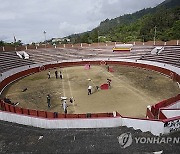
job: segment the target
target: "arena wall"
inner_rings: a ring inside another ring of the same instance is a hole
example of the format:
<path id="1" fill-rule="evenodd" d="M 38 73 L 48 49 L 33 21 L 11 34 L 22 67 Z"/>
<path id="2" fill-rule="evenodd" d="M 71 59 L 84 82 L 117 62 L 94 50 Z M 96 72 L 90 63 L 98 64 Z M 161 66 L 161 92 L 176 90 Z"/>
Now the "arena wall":
<path id="1" fill-rule="evenodd" d="M 180 109 L 162 109 L 161 111 L 166 117 L 167 118 L 177 117 L 177 115 L 180 115 Z"/>
<path id="2" fill-rule="evenodd" d="M 168 106 L 165 107 L 165 109 L 180 109 L 180 101 L 176 101 L 178 102 L 173 103 Z"/>
<path id="3" fill-rule="evenodd" d="M 49 112 L 32 110 L 24 109 L 18 107 L 14 107 L 1 101 L 1 107 L 4 111 L 0 111 L 0 120 L 3 120 L 31 126 L 46 128 L 91 128 L 110 127 L 114 127 L 123 126 L 132 127 L 135 129 L 139 129 L 144 132 L 149 131 L 155 135 L 159 135 L 164 132 L 164 122 L 160 120 L 142 119 L 133 118 L 129 117 L 122 117 L 119 113 L 113 118 L 113 114 L 103 113 L 99 116 L 96 114 L 92 114 L 89 120 L 85 115 L 66 115 L 66 118 L 65 115 L 61 114 L 55 117 L 54 113 Z M 139 61 L 124 59 L 125 60 L 115 59 L 108 60 L 106 59 L 92 59 L 91 61 L 87 60 L 82 61 L 78 60 L 65 61 L 57 62 L 46 63 L 37 65 L 34 65 L 18 68 L 2 73 L 1 77 L 0 90 L 1 91 L 9 84 L 18 79 L 27 75 L 41 71 L 41 67 L 46 70 L 47 69 L 57 67 L 67 67 L 77 65 L 84 65 L 90 62 L 92 64 L 96 65 L 100 65 L 101 61 L 103 61 L 108 64 L 119 65 L 131 66 L 136 67 L 153 70 L 159 72 L 168 76 L 175 81 L 180 81 L 180 75 L 179 77 L 180 72 L 178 68 L 172 66 L 167 64 L 166 65 L 159 63 L 154 62 L 152 63 L 148 61 Z M 174 102 L 175 100 L 173 97 L 172 99 Z M 179 95 L 178 98 L 179 100 Z"/>
<path id="4" fill-rule="evenodd" d="M 123 117 L 122 120 L 122 126 L 132 127 L 136 130 L 138 129 L 142 131 L 142 132 L 146 132 L 148 131 L 155 135 L 159 135 L 164 133 L 164 123 L 162 121 L 156 120 L 138 119 L 140 118 L 129 118 Z"/>
<path id="5" fill-rule="evenodd" d="M 90 47 L 95 47 L 102 46 L 100 47 L 107 46 L 113 46 L 117 43 L 118 44 L 123 44 L 123 42 L 106 42 L 108 43 L 98 42 L 100 43 L 85 44 L 87 43 L 70 44 L 59 44 L 55 46 L 50 44 L 33 45 L 19 46 L 18 47 L 8 46 L 0 47 L 0 52 L 3 51 L 18 51 L 30 49 L 48 48 L 53 48 L 57 47 L 64 48 L 74 48 L 87 47 L 92 46 Z M 179 40 L 173 40 L 165 42 L 163 41 L 156 41 L 155 45 L 158 46 L 164 46 L 162 45 L 166 46 L 166 45 L 170 46 L 174 46 L 179 45 Z M 139 42 L 135 41 L 136 42 L 128 42 L 126 43 L 130 43 L 134 45 L 141 45 L 150 46 L 154 46 L 154 41 L 143 42 Z"/>
<path id="6" fill-rule="evenodd" d="M 32 126 L 42 128 L 50 129 L 65 128 L 100 128 L 119 127 L 121 124 L 121 119 L 120 117 L 116 117 L 106 118 L 108 117 L 100 118 L 82 118 L 78 119 L 78 118 L 74 120 L 73 118 L 68 118 L 54 119 L 36 118 L 38 117 L 29 116 L 17 114 L 1 111 L 0 112 L 0 120 L 12 122 L 20 124 Z"/>

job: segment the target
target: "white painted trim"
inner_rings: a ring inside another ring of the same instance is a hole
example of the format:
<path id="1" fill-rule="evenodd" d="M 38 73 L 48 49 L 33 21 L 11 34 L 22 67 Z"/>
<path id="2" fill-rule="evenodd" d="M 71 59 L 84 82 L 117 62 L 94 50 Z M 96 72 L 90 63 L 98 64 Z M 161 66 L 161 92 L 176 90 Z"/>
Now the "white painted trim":
<path id="1" fill-rule="evenodd" d="M 117 127 L 121 126 L 121 117 L 98 118 L 94 118 L 80 119 L 82 118 L 70 119 L 66 118 L 62 119 L 51 119 L 53 120 L 47 119 L 34 117 L 11 113 L 0 111 L 0 120 L 2 120 L 15 123 L 32 126 L 42 128 L 50 129 L 65 128 L 104 128 Z"/>
<path id="2" fill-rule="evenodd" d="M 135 130 L 139 129 L 143 132 L 147 132 L 148 131 L 152 133 L 154 135 L 160 136 L 159 135 L 164 133 L 164 123 L 160 121 L 153 121 L 149 120 L 137 119 L 126 118 L 122 118 L 122 126 L 133 127 Z"/>
<path id="3" fill-rule="evenodd" d="M 171 118 L 180 116 L 180 110 L 176 109 L 178 110 L 163 110 L 162 108 L 161 112 L 168 118 Z"/>

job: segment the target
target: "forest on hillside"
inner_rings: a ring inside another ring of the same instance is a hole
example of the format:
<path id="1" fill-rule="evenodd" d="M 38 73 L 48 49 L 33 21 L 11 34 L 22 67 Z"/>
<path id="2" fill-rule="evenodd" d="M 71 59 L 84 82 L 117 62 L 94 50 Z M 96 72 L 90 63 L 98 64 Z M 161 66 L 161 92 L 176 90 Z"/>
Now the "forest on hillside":
<path id="1" fill-rule="evenodd" d="M 105 21 L 101 22 L 99 26 L 91 31 L 82 33 L 80 34 L 76 34 L 68 36 L 67 38 L 71 39 L 71 43 L 83 43 L 106 42 L 113 42 L 117 41 L 127 43 L 125 42 L 136 41 L 140 41 L 144 42 L 149 41 L 154 39 L 154 37 L 158 40 L 166 41 L 174 39 L 180 39 L 180 9 L 179 2 L 176 0 L 172 0 L 168 3 L 164 3 L 154 8 L 152 8 L 144 9 L 135 13 L 131 14 L 124 15 L 111 20 L 107 19 Z"/>

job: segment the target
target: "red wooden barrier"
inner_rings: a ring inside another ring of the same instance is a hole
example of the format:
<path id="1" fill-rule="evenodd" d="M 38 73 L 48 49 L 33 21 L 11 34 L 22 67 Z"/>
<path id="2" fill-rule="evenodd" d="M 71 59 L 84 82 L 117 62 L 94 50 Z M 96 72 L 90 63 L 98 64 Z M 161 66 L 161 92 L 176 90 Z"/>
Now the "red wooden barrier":
<path id="1" fill-rule="evenodd" d="M 25 115 L 29 115 L 29 109 L 23 109 L 23 114 Z"/>
<path id="2" fill-rule="evenodd" d="M 116 112 L 116 116 L 121 116 L 120 113 Z M 113 117 L 114 117 L 113 113 L 111 113 Z"/>
<path id="3" fill-rule="evenodd" d="M 38 117 L 48 118 L 47 117 L 47 113 L 44 111 L 38 111 Z"/>
<path id="4" fill-rule="evenodd" d="M 117 65 L 115 64 L 121 65 L 132 66 L 144 68 L 154 70 L 163 73 L 172 77 L 173 75 L 173 79 L 179 81 L 180 81 L 180 76 L 177 74 L 165 69 L 156 67 L 156 66 L 147 65 L 143 64 L 139 64 L 127 62 L 108 61 L 107 62 L 108 64 L 112 64 Z M 1 108 L 7 111 L 13 112 L 14 111 L 17 113 L 22 114 L 22 111 L 24 115 L 25 114 L 35 116 L 41 115 L 44 117 L 45 117 L 45 113 L 39 113 L 35 110 L 21 109 L 22 108 L 12 107 L 8 105 L 10 104 L 5 104 L 1 102 Z M 13 75 L 9 77 L 2 81 L 0 86 L 0 90 L 2 90 L 2 88 L 12 81 L 16 79 L 29 74 L 33 72 L 39 72 L 39 67 L 35 68 L 33 68 Z M 152 107 L 151 113 L 154 115 L 152 116 L 156 116 L 159 110 L 159 108 L 170 105 L 176 101 L 180 100 L 180 94 L 179 96 L 171 98 L 167 100 L 165 100 L 155 105 L 154 111 Z M 45 70 L 46 69 L 54 67 L 66 67 L 74 65 L 83 65 L 89 62 L 85 61 L 82 61 L 84 62 L 75 62 L 71 63 L 67 62 L 60 64 L 52 64 L 45 66 Z M 74 117 L 85 118 L 88 116 L 85 114 L 79 114 L 77 115 L 67 115 L 67 117 Z M 89 117 L 105 117 L 105 114 L 89 114 Z M 48 113 L 48 118 L 54 118 L 55 113 Z M 63 114 L 57 114 L 57 117 L 59 118 L 63 118 L 66 116 Z M 100 64 L 100 61 L 93 62 L 89 61 L 92 64 Z M 113 115 L 114 114 L 110 115 L 113 116 Z M 46 116 L 47 118 L 47 115 Z"/>
<path id="5" fill-rule="evenodd" d="M 66 118 L 78 118 L 78 114 L 66 114 Z"/>
<path id="6" fill-rule="evenodd" d="M 107 113 L 97 113 L 97 117 L 109 117 L 109 114 Z"/>
<path id="7" fill-rule="evenodd" d="M 15 107 L 12 105 L 10 105 L 9 108 L 10 108 L 10 112 L 16 113 L 15 112 Z"/>
<path id="8" fill-rule="evenodd" d="M 11 112 L 10 111 L 10 105 L 6 103 L 5 104 L 5 111 Z"/>
<path id="9" fill-rule="evenodd" d="M 37 117 L 38 116 L 37 111 L 38 110 L 33 110 L 29 109 L 29 115 Z"/>
<path id="10" fill-rule="evenodd" d="M 5 110 L 5 104 L 2 100 L 1 102 L 1 109 L 4 110 Z"/>
<path id="11" fill-rule="evenodd" d="M 155 118 L 152 112 L 147 108 L 146 114 L 146 118 L 152 119 L 156 119 Z"/>
<path id="12" fill-rule="evenodd" d="M 58 112 L 58 117 L 56 118 L 65 118 L 65 114 L 59 114 Z"/>
<path id="13" fill-rule="evenodd" d="M 168 106 L 174 103 L 179 100 L 180 100 L 180 95 L 178 94 L 177 96 L 170 98 L 166 100 L 164 100 L 156 104 L 155 105 L 155 109 L 158 110 L 160 108 Z"/>
<path id="14" fill-rule="evenodd" d="M 91 118 L 99 117 L 98 116 L 98 114 L 91 114 Z"/>
<path id="15" fill-rule="evenodd" d="M 15 107 L 15 113 L 19 114 L 23 114 L 22 110 L 23 109 L 19 107 Z"/>
<path id="16" fill-rule="evenodd" d="M 160 109 L 159 115 L 159 119 L 163 120 L 161 119 L 167 119 L 167 117 L 163 114 L 161 110 Z"/>
<path id="17" fill-rule="evenodd" d="M 78 114 L 78 117 L 81 118 L 86 118 L 86 114 Z"/>
<path id="18" fill-rule="evenodd" d="M 154 106 L 155 105 L 151 106 L 151 112 L 155 117 L 157 114 L 157 112 L 155 111 L 157 111 Z"/>
<path id="19" fill-rule="evenodd" d="M 47 118 L 52 119 L 54 118 L 54 113 L 52 112 L 46 112 L 47 116 Z"/>

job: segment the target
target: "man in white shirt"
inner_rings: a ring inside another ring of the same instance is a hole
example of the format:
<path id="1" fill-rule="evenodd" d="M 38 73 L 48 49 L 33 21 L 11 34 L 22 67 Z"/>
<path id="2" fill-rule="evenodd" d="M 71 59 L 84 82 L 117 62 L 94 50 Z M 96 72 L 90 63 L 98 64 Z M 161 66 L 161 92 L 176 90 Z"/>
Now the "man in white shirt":
<path id="1" fill-rule="evenodd" d="M 48 73 L 48 79 L 50 79 L 50 70 Z"/>
<path id="2" fill-rule="evenodd" d="M 64 100 L 62 106 L 63 104 L 63 109 L 65 114 L 67 114 L 67 105 L 66 100 Z"/>
<path id="3" fill-rule="evenodd" d="M 92 94 L 92 86 L 88 86 L 88 95 Z"/>

